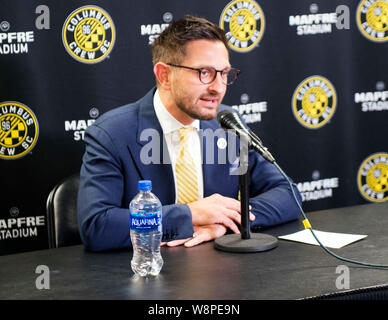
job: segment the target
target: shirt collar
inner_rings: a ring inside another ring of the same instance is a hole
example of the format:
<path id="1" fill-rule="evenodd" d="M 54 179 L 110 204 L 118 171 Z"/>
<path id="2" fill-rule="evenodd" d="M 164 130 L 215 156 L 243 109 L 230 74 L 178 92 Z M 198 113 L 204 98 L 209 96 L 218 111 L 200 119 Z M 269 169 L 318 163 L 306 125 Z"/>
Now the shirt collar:
<path id="1" fill-rule="evenodd" d="M 163 133 L 166 134 L 173 132 L 183 127 L 189 127 L 191 126 L 198 130 L 199 130 L 200 125 L 199 124 L 199 120 L 194 120 L 190 125 L 186 125 L 186 126 L 181 123 L 170 114 L 162 103 L 158 90 L 156 90 L 153 99 L 154 106 L 155 112 L 162 129 Z"/>

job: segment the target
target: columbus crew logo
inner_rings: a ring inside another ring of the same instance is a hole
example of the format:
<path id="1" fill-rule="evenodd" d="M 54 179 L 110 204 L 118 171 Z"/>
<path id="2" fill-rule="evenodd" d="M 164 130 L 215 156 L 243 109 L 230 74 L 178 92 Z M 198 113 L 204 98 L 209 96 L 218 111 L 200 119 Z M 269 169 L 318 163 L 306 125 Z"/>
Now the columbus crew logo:
<path id="1" fill-rule="evenodd" d="M 364 160 L 359 169 L 357 177 L 358 187 L 361 194 L 366 200 L 374 202 L 382 202 L 388 200 L 388 153 L 377 153 L 370 156 Z"/>
<path id="2" fill-rule="evenodd" d="M 234 50 L 240 52 L 246 52 L 251 50 L 258 44 L 262 37 L 264 32 L 265 20 L 263 12 L 259 5 L 255 1 L 249 0 L 237 0 L 229 3 L 224 9 L 221 15 L 219 24 L 221 29 L 225 30 L 228 40 L 229 47 Z"/>
<path id="3" fill-rule="evenodd" d="M 368 39 L 377 42 L 384 42 L 388 40 L 388 0 L 363 0 L 359 3 L 356 14 L 357 21 L 357 25 L 362 35 L 364 35 Z"/>
<path id="4" fill-rule="evenodd" d="M 112 49 L 115 41 L 115 28 L 111 18 L 107 12 L 96 6 L 84 6 L 72 12 L 68 17 L 64 24 L 62 32 L 62 37 L 64 45 L 68 53 L 75 59 L 81 62 L 90 64 L 100 62 L 106 58 Z"/>
<path id="5" fill-rule="evenodd" d="M 336 108 L 336 93 L 333 85 L 325 78 L 321 76 L 312 76 L 302 81 L 298 86 L 294 93 L 292 100 L 292 110 L 297 120 L 304 126 L 311 129 L 315 129 L 324 126 L 332 117 Z"/>
<path id="6" fill-rule="evenodd" d="M 32 150 L 36 143 L 39 129 L 37 120 L 33 112 L 26 106 L 18 102 L 4 102 L 0 104 L 0 158 L 5 159 L 16 159 L 22 157 Z"/>

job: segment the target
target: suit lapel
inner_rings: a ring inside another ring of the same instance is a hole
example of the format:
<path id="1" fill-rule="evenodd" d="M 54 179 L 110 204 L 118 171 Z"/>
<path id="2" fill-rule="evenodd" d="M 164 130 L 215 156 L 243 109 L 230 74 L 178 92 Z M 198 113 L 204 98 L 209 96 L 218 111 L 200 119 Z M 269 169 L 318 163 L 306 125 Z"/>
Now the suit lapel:
<path id="1" fill-rule="evenodd" d="M 154 110 L 153 101 L 153 96 L 156 89 L 152 89 L 139 103 L 138 116 L 138 128 L 136 138 L 136 144 L 128 147 L 136 164 L 141 177 L 143 179 L 151 180 L 153 183 L 153 192 L 160 199 L 163 204 L 171 204 L 175 202 L 175 188 L 172 169 L 167 147 L 162 130 Z"/>

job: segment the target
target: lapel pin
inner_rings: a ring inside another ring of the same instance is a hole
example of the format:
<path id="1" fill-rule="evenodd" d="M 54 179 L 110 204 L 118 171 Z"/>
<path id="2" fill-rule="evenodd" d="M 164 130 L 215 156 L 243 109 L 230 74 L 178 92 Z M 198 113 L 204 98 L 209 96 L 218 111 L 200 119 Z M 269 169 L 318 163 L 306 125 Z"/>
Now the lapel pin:
<path id="1" fill-rule="evenodd" d="M 217 147 L 220 149 L 225 149 L 227 145 L 227 142 L 225 138 L 219 138 L 217 141 Z"/>

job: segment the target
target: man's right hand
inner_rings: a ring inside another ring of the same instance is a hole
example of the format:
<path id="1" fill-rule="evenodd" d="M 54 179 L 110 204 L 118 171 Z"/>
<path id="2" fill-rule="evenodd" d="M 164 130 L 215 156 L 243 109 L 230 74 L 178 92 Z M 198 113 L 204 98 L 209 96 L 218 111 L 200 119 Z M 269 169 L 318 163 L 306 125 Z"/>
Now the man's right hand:
<path id="1" fill-rule="evenodd" d="M 188 204 L 187 204 L 191 210 L 193 226 L 198 225 L 198 226 L 215 224 L 221 224 L 231 229 L 235 233 L 240 233 L 238 226 L 236 224 L 241 224 L 241 204 L 238 200 L 220 195 L 221 194 L 214 194 L 210 196 Z M 255 216 L 250 213 L 250 220 L 254 220 Z"/>

